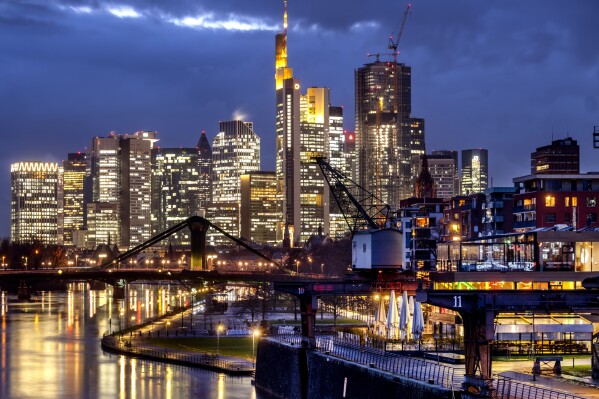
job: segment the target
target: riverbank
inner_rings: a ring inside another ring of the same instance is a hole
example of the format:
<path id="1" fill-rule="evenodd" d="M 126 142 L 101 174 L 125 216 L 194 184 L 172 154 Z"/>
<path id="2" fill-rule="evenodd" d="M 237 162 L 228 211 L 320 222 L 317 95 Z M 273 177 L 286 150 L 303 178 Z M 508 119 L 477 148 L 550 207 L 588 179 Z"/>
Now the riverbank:
<path id="1" fill-rule="evenodd" d="M 140 325 L 131 326 L 119 331 L 112 332 L 108 331 L 101 340 L 101 347 L 108 352 L 162 362 L 200 368 L 212 371 L 222 372 L 233 375 L 253 375 L 255 367 L 254 361 L 239 357 L 222 355 L 221 353 L 199 352 L 193 348 L 178 348 L 172 345 L 160 345 L 165 339 L 174 341 L 183 337 L 198 337 L 207 335 L 207 331 L 184 327 L 188 325 L 193 327 L 191 307 L 179 312 L 174 312 Z M 175 327 L 177 323 L 181 327 Z"/>

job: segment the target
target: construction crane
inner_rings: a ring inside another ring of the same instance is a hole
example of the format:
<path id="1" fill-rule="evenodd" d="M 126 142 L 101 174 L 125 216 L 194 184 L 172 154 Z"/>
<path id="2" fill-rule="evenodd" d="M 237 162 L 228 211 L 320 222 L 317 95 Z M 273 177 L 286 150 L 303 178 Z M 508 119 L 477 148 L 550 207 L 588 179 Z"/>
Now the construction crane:
<path id="1" fill-rule="evenodd" d="M 398 48 L 408 16 L 412 6 L 410 3 L 407 6 L 403 16 L 402 22 L 396 39 L 394 40 L 392 34 L 389 38 L 388 48 L 393 51 L 394 57 L 394 61 L 396 62 L 397 60 Z"/>
<path id="2" fill-rule="evenodd" d="M 385 227 L 389 216 L 390 207 L 372 193 L 359 185 L 343 173 L 330 165 L 324 157 L 313 157 L 312 160 L 318 164 L 344 217 L 352 236 L 359 230 L 370 229 L 377 230 Z"/>

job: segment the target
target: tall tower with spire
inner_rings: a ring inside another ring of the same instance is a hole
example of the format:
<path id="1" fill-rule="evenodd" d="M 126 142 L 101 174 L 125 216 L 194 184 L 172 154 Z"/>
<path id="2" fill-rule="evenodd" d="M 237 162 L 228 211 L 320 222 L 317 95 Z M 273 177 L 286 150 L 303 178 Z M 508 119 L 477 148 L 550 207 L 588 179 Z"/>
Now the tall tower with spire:
<path id="1" fill-rule="evenodd" d="M 288 224 L 291 243 L 299 241 L 301 217 L 300 208 L 300 101 L 300 81 L 294 78 L 292 69 L 288 67 L 287 56 L 287 1 L 284 0 L 283 32 L 276 34 L 275 51 L 275 78 L 276 100 L 276 168 L 277 190 L 279 198 L 279 213 L 282 217 L 277 228 L 277 242 L 282 241 L 285 228 Z"/>

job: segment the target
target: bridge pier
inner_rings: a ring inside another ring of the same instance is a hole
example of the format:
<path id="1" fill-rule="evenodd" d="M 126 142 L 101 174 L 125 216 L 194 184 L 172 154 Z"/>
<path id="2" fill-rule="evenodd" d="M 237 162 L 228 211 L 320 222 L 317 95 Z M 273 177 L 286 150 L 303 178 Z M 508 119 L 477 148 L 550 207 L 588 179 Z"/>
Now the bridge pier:
<path id="1" fill-rule="evenodd" d="M 491 344 L 494 339 L 494 324 L 495 312 L 491 310 L 476 310 L 472 312 L 460 312 L 463 321 L 464 331 L 465 367 L 465 375 L 462 387 L 465 393 L 464 397 L 489 398 L 494 398 L 494 391 L 492 373 L 492 367 Z"/>
<path id="2" fill-rule="evenodd" d="M 114 283 L 113 288 L 113 299 L 116 300 L 122 300 L 126 299 L 127 295 L 126 296 L 127 290 L 127 281 L 125 280 L 119 280 Z"/>
<path id="3" fill-rule="evenodd" d="M 195 271 L 198 270 L 206 270 L 206 263 L 205 248 L 206 236 L 209 226 L 206 220 L 202 218 L 197 217 L 188 219 L 188 224 L 191 234 L 190 240 L 191 242 L 191 258 L 190 269 Z"/>
<path id="4" fill-rule="evenodd" d="M 31 295 L 30 288 L 26 281 L 22 280 L 21 280 L 19 284 L 18 290 L 17 294 L 18 300 L 22 300 L 27 301 L 31 299 Z"/>
<path id="5" fill-rule="evenodd" d="M 303 345 L 312 348 L 316 348 L 315 333 L 315 328 L 317 309 L 317 297 L 310 294 L 303 294 L 298 296 L 300 303 L 301 329 Z"/>

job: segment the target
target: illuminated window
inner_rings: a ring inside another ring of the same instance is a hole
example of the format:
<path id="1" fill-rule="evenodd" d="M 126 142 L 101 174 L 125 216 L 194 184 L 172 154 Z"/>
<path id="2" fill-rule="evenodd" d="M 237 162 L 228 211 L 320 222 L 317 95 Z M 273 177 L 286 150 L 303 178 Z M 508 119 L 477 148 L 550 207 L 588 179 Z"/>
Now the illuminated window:
<path id="1" fill-rule="evenodd" d="M 577 197 L 572 197 L 572 198 L 571 202 L 573 207 L 577 206 Z"/>
<path id="2" fill-rule="evenodd" d="M 566 207 L 570 206 L 570 197 L 565 197 L 565 205 Z"/>
<path id="3" fill-rule="evenodd" d="M 555 205 L 555 197 L 553 196 L 548 195 L 545 199 L 545 206 L 550 207 L 554 207 Z"/>

